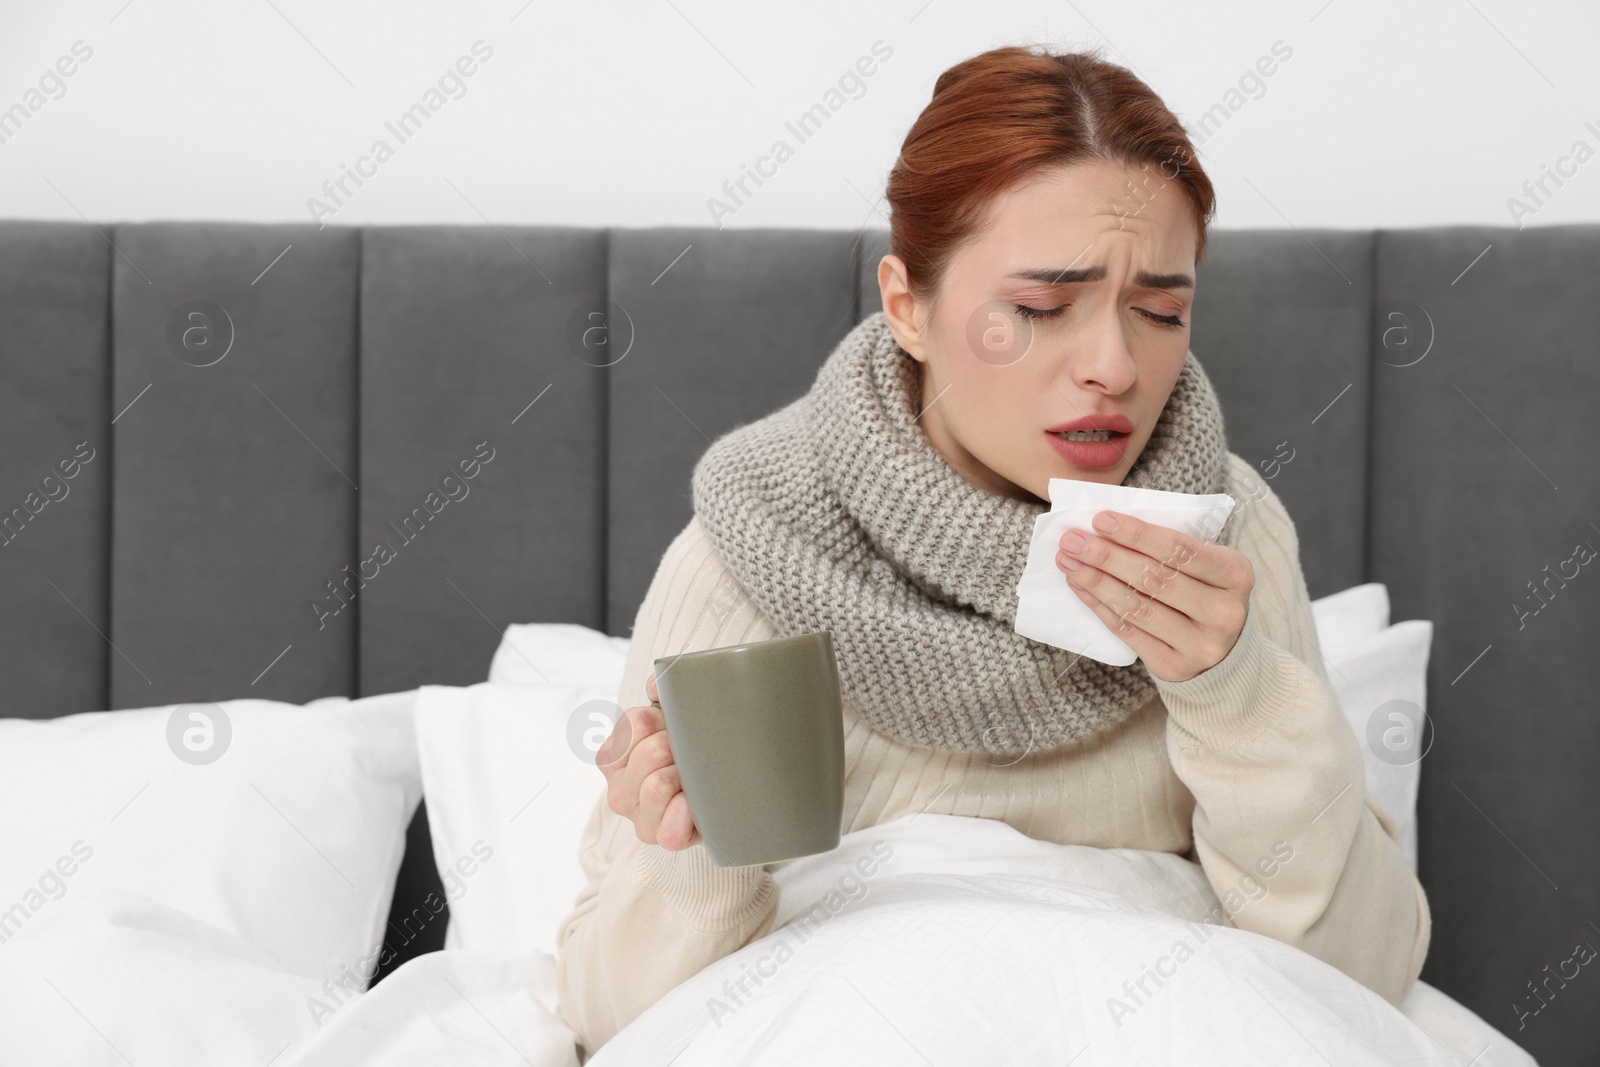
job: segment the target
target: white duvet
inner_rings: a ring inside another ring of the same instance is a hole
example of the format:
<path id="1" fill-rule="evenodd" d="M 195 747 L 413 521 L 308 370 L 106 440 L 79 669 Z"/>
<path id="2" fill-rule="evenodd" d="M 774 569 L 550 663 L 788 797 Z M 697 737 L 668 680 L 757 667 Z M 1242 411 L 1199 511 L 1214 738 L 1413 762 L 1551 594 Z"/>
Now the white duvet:
<path id="1" fill-rule="evenodd" d="M 594 1065 L 800 1063 L 971 1064 L 1425 1064 L 1522 1067 L 1535 1061 L 1465 1008 L 1421 982 L 1400 1011 L 1329 965 L 1269 938 L 1198 921 L 1217 904 L 1199 866 L 1163 853 L 1048 845 L 992 820 L 922 814 L 845 836 L 838 850 L 777 866 L 781 911 L 771 933 L 674 988 L 589 1060 Z M 413 959 L 369 992 L 332 999 L 319 981 L 292 975 L 240 940 L 148 900 L 112 892 L 84 896 L 0 946 L 0 1063 L 14 1065 L 249 1065 L 253 1067 L 354 1067 L 383 1064 L 577 1065 L 572 1033 L 558 1014 L 554 959 L 543 953 L 445 951 Z M 310 1010 L 313 998 L 334 1004 L 332 1014 Z"/>

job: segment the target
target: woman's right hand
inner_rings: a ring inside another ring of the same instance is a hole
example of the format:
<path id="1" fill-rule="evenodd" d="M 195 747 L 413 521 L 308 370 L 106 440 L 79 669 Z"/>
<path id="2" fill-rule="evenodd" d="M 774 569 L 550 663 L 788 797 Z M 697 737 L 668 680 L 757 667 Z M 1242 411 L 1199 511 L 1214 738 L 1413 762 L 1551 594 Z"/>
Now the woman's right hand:
<path id="1" fill-rule="evenodd" d="M 692 818 L 673 756 L 661 711 L 650 704 L 628 708 L 596 755 L 596 762 L 608 781 L 607 802 L 612 811 L 631 820 L 639 840 L 672 851 L 684 849 L 703 840 Z M 660 700 L 653 671 L 646 680 L 647 695 L 652 702 Z"/>

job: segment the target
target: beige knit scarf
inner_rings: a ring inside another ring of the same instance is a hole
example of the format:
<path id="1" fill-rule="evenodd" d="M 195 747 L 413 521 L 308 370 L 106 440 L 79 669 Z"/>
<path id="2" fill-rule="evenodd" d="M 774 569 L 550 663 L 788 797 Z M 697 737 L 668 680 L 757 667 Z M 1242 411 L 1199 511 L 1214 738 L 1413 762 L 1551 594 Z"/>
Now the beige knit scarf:
<path id="1" fill-rule="evenodd" d="M 920 365 L 896 343 L 880 310 L 854 327 L 823 364 L 809 393 L 765 417 L 724 434 L 704 454 L 692 474 L 693 507 L 719 557 L 781 637 L 826 629 L 832 633 L 845 697 L 873 728 L 908 745 L 1014 758 L 1086 740 L 1120 722 L 1154 696 L 1156 685 L 1141 661 L 1114 667 L 1015 634 L 1016 589 L 1025 565 L 1035 520 L 1050 505 L 1001 496 L 968 482 L 934 448 L 920 426 Z M 1190 352 L 1149 441 L 1122 485 L 1200 494 L 1223 492 L 1227 455 L 1222 414 L 1208 377 Z"/>

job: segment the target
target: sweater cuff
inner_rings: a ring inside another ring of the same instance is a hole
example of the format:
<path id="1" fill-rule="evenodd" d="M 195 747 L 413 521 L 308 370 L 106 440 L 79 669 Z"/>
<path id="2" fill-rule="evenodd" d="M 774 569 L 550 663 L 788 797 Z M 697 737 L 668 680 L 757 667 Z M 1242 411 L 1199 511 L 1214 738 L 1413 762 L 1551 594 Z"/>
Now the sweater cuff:
<path id="1" fill-rule="evenodd" d="M 1246 743 L 1278 721 L 1299 696 L 1304 672 L 1293 669 L 1292 655 L 1274 645 L 1258 626 L 1254 595 L 1248 600 L 1246 621 L 1234 645 L 1222 660 L 1188 680 L 1174 682 L 1153 678 L 1170 717 L 1205 748 L 1225 752 Z"/>
<path id="2" fill-rule="evenodd" d="M 667 850 L 656 844 L 640 843 L 631 862 L 632 874 L 640 886 L 659 893 L 681 912 L 690 925 L 702 931 L 720 931 L 738 925 L 766 906 L 777 893 L 777 885 L 765 865 L 719 867 L 712 860 L 705 844 L 701 842 L 682 850 Z"/>

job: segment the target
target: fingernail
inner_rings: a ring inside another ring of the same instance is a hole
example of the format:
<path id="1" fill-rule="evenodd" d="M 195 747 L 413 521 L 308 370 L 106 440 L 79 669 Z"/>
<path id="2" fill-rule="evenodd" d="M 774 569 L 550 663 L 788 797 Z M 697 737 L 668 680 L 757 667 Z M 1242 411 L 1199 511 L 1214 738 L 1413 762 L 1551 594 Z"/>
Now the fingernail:
<path id="1" fill-rule="evenodd" d="M 1073 553 L 1081 553 L 1087 546 L 1087 541 L 1080 532 L 1073 530 L 1066 535 L 1062 542 L 1062 546 L 1065 551 Z"/>

